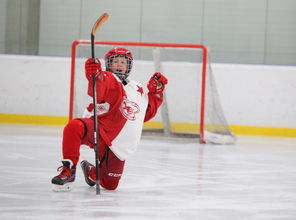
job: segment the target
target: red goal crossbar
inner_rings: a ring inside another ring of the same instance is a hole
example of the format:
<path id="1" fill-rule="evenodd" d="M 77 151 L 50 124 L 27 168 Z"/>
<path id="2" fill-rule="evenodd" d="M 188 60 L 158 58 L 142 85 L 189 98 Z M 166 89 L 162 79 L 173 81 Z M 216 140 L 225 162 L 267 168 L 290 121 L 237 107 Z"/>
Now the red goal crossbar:
<path id="1" fill-rule="evenodd" d="M 205 105 L 205 101 L 206 79 L 206 71 L 208 51 L 204 45 L 190 44 L 184 44 L 162 43 L 158 43 L 136 42 L 129 42 L 99 41 L 95 41 L 95 44 L 103 45 L 126 46 L 132 46 L 151 47 L 174 48 L 194 48 L 202 50 L 202 75 L 201 98 L 200 121 L 200 137 L 201 143 L 205 143 L 204 132 L 204 127 Z M 71 68 L 70 91 L 69 114 L 69 120 L 73 119 L 73 105 L 74 97 L 75 67 L 75 63 L 76 51 L 77 45 L 82 44 L 90 45 L 92 41 L 88 40 L 77 40 L 73 41 L 71 49 Z"/>

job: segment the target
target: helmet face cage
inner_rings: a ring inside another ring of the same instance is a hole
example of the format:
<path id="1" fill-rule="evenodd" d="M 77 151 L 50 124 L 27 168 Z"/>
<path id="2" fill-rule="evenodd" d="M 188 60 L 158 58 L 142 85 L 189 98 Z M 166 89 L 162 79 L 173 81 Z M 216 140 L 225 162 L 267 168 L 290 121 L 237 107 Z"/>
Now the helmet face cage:
<path id="1" fill-rule="evenodd" d="M 105 56 L 105 60 L 106 70 L 112 72 L 111 69 L 112 61 L 113 63 L 114 58 L 118 57 L 122 57 L 126 58 L 127 62 L 127 71 L 124 73 L 113 73 L 121 80 L 125 80 L 129 75 L 132 68 L 133 59 L 130 51 L 124 48 L 112 48 Z"/>

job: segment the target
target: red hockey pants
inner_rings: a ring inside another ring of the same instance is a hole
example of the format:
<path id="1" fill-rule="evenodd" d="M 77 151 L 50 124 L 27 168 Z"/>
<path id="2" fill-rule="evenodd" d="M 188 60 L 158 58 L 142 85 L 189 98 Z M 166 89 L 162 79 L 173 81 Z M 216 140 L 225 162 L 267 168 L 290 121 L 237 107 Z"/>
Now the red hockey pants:
<path id="1" fill-rule="evenodd" d="M 92 119 L 82 118 L 84 119 L 75 119 L 70 121 L 65 127 L 63 133 L 63 159 L 71 159 L 74 164 L 78 163 L 80 155 L 80 146 L 83 144 L 87 145 L 91 148 L 94 148 L 94 124 Z M 123 172 L 124 166 L 125 161 L 120 161 L 110 149 L 107 156 L 105 161 L 101 164 L 100 171 L 100 182 L 101 186 L 109 190 L 115 190 L 119 183 L 121 176 Z M 101 161 L 108 147 L 100 137 L 99 140 L 99 160 Z M 96 179 L 95 174 L 95 170 L 90 173 L 91 179 Z"/>

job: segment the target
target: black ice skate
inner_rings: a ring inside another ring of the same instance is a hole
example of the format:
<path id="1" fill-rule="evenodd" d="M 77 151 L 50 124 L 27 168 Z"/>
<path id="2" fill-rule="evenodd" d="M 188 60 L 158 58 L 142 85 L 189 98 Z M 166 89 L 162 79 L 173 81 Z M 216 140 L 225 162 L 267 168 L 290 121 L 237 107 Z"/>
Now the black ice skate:
<path id="1" fill-rule="evenodd" d="M 75 179 L 76 167 L 76 165 L 73 165 L 72 161 L 68 159 L 62 160 L 62 162 L 63 165 L 58 168 L 57 171 L 60 171 L 61 173 L 53 178 L 52 177 L 53 191 L 59 192 L 66 191 L 70 191 L 73 187 L 72 185 Z"/>
<path id="2" fill-rule="evenodd" d="M 85 160 L 84 160 L 80 163 L 82 168 L 86 183 L 90 186 L 94 186 L 95 185 L 95 181 L 90 178 L 89 174 L 92 169 L 96 169 L 95 168 L 92 164 Z"/>

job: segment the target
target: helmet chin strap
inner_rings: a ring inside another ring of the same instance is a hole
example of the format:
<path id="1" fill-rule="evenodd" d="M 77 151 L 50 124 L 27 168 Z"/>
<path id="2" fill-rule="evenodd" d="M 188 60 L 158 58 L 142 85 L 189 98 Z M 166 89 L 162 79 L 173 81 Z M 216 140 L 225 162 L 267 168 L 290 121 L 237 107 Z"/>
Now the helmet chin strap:
<path id="1" fill-rule="evenodd" d="M 129 73 L 113 73 L 122 81 L 126 80 L 129 75 Z"/>

